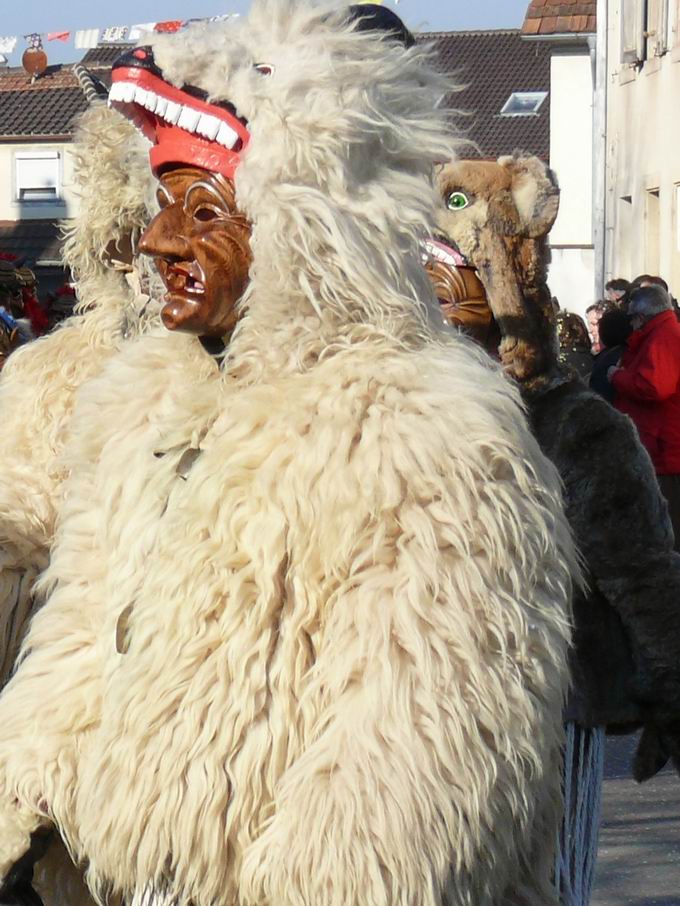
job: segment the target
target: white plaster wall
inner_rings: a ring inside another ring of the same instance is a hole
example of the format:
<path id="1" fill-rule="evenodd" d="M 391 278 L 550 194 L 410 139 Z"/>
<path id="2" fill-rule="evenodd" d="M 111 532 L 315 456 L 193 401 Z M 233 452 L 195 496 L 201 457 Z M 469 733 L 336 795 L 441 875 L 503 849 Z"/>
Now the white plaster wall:
<path id="1" fill-rule="evenodd" d="M 8 221 L 36 219 L 57 219 L 74 216 L 77 209 L 77 198 L 73 191 L 73 162 L 68 143 L 1 143 L 0 148 L 0 220 Z M 61 155 L 62 198 L 60 202 L 42 203 L 28 203 L 20 204 L 16 199 L 14 156 L 17 152 L 34 151 L 59 151 Z"/>
<path id="2" fill-rule="evenodd" d="M 564 50 L 556 47 L 551 59 L 551 130 L 550 163 L 559 181 L 561 192 L 559 214 L 550 235 L 552 262 L 549 273 L 549 283 L 551 291 L 562 307 L 582 315 L 594 299 L 594 262 L 592 216 L 593 131 L 592 126 L 593 82 L 590 56 L 586 46 Z"/>
<path id="3" fill-rule="evenodd" d="M 680 48 L 677 31 L 670 34 L 670 51 L 660 57 L 654 57 L 637 70 L 620 62 L 620 43 L 619 0 L 609 0 L 608 46 L 609 56 L 607 148 L 607 225 L 606 264 L 607 278 L 620 277 L 630 279 L 648 270 L 650 258 L 647 193 L 651 190 L 659 190 L 659 258 L 658 273 L 668 281 L 674 294 L 680 295 L 680 240 L 678 228 L 677 188 L 680 184 Z"/>
<path id="4" fill-rule="evenodd" d="M 560 307 L 584 316 L 586 309 L 594 302 L 594 252 L 593 248 L 575 249 L 567 249 L 553 248 L 552 253 L 552 260 L 548 275 L 548 281 L 551 293 L 558 300 Z"/>
<path id="5" fill-rule="evenodd" d="M 591 59 L 585 47 L 577 52 L 567 53 L 555 52 L 551 59 L 551 128 L 550 163 L 558 178 L 561 189 L 560 211 L 551 235 L 552 245 L 592 245 L 592 191 L 593 137 L 592 120 L 593 86 Z"/>

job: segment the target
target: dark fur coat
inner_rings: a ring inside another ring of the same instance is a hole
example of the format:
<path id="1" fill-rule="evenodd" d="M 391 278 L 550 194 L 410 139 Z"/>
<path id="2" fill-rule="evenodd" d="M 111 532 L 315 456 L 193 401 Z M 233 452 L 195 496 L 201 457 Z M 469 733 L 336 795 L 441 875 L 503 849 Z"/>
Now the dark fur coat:
<path id="1" fill-rule="evenodd" d="M 567 514 L 584 562 L 588 586 L 574 601 L 575 632 L 573 690 L 568 717 L 588 726 L 605 725 L 614 732 L 645 725 L 670 728 L 680 714 L 680 555 L 673 552 L 673 536 L 665 501 L 660 492 L 648 454 L 640 442 L 633 423 L 579 381 L 564 377 L 563 381 L 526 399 L 533 430 L 545 454 L 556 464 L 564 483 Z M 674 754 L 672 740 L 667 740 L 668 755 Z"/>
<path id="2" fill-rule="evenodd" d="M 520 385 L 538 443 L 557 467 L 564 484 L 567 516 L 581 554 L 588 587 L 575 600 L 572 694 L 567 717 L 585 726 L 605 726 L 611 731 L 625 732 L 643 726 L 645 730 L 633 771 L 638 780 L 652 775 L 671 756 L 680 769 L 680 555 L 674 553 L 672 529 L 652 464 L 631 421 L 570 375 L 559 361 L 555 310 L 547 282 L 549 257 L 548 234 L 558 212 L 559 190 L 555 176 L 540 159 L 517 154 L 497 161 L 457 161 L 446 165 L 437 173 L 443 204 L 437 221 L 442 235 L 477 269 L 502 337 L 499 353 L 506 373 Z M 451 194 L 464 195 L 466 203 L 461 209 L 448 204 Z"/>

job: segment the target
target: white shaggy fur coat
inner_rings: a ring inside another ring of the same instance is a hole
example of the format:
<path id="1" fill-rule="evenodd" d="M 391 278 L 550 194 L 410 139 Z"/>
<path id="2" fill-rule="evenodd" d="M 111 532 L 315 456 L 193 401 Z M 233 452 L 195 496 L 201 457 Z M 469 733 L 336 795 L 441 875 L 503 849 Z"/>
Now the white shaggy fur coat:
<path id="1" fill-rule="evenodd" d="M 73 146 L 80 201 L 79 217 L 66 223 L 65 258 L 78 282 L 79 310 L 50 335 L 21 348 L 11 356 L 0 376 L 0 454 L 3 464 L 3 480 L 0 486 L 0 689 L 9 678 L 36 602 L 33 590 L 37 575 L 47 565 L 67 470 L 62 460 L 78 388 L 96 375 L 127 339 L 140 333 L 157 318 L 157 307 L 141 293 L 140 281 L 148 282 L 148 263 L 138 259 L 129 275 L 112 265 L 113 245 L 141 232 L 156 206 L 150 201 L 154 181 L 146 166 L 146 154 L 131 125 L 102 105 L 91 108 L 82 116 Z M 66 853 L 55 840 L 35 871 L 34 884 L 47 906 L 71 906 L 88 900 L 85 890 Z"/>
<path id="2" fill-rule="evenodd" d="M 420 263 L 419 237 L 430 227 L 435 198 L 430 178 L 434 161 L 450 156 L 451 141 L 433 107 L 446 88 L 428 66 L 422 52 L 354 32 L 335 14 L 284 0 L 262 0 L 247 19 L 155 40 L 156 61 L 175 84 L 193 83 L 232 102 L 248 118 L 253 139 L 236 174 L 237 199 L 253 223 L 253 265 L 239 325 L 219 365 L 194 338 L 154 329 L 123 344 L 95 377 L 80 386 L 62 461 L 66 476 L 48 568 L 40 584 L 47 601 L 33 621 L 18 670 L 0 700 L 0 877 L 26 848 L 31 831 L 52 821 L 87 869 L 94 893 L 132 896 L 150 885 L 180 903 L 233 906 L 543 906 L 554 903 L 550 874 L 559 795 L 559 765 L 573 549 L 561 507 L 558 478 L 526 428 L 517 395 L 496 369 L 466 341 L 435 326 L 436 306 Z M 269 63 L 274 74 L 265 80 L 251 64 Z"/>
<path id="3" fill-rule="evenodd" d="M 0 457 L 4 465 L 0 489 L 0 688 L 10 673 L 32 604 L 31 590 L 36 573 L 47 564 L 64 473 L 60 460 L 78 388 L 100 371 L 104 362 L 118 349 L 125 336 L 137 333 L 152 319 L 152 308 L 121 272 L 113 269 L 107 247 L 142 230 L 152 214 L 149 192 L 152 182 L 144 168 L 141 145 L 131 125 L 102 105 L 88 110 L 82 117 L 73 147 L 76 180 L 80 187 L 80 216 L 68 223 L 64 255 L 78 283 L 79 312 L 50 335 L 21 348 L 11 356 L 0 377 Z M 144 306 L 148 313 L 139 317 Z"/>

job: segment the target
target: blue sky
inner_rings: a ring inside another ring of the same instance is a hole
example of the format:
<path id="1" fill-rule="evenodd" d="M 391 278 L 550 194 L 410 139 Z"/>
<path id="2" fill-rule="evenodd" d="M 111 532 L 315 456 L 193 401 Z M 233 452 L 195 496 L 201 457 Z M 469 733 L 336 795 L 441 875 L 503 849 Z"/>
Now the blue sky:
<path id="1" fill-rule="evenodd" d="M 60 3 L 49 0 L 5 0 L 0 21 L 0 35 L 22 35 L 32 32 L 45 32 L 131 24 L 141 22 L 208 16 L 232 12 L 245 13 L 249 6 L 249 0 L 118 0 L 114 3 L 95 4 L 90 0 L 64 0 Z M 386 0 L 387 4 L 397 11 L 410 27 L 422 30 L 437 30 L 518 27 L 522 21 L 530 0 L 475 0 L 471 3 L 460 0 L 400 0 L 398 5 L 392 0 Z M 60 42 L 44 42 L 51 63 L 77 60 L 82 52 L 75 50 L 72 42 L 61 46 Z M 18 65 L 25 45 L 21 38 L 9 60 L 12 65 Z"/>

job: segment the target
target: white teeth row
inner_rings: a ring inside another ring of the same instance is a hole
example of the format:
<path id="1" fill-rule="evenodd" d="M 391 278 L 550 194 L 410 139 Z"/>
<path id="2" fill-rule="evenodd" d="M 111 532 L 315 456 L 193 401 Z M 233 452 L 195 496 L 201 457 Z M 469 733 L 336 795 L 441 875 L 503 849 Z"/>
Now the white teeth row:
<path id="1" fill-rule="evenodd" d="M 127 82 L 114 82 L 109 93 L 109 102 L 137 103 L 167 122 L 191 133 L 198 134 L 229 149 L 233 149 L 239 138 L 238 133 L 220 118 L 199 111 L 189 106 L 178 104 L 152 92 Z"/>
<path id="2" fill-rule="evenodd" d="M 439 246 L 426 241 L 424 244 L 427 251 L 432 257 L 441 262 L 454 267 L 459 266 L 455 256 Z"/>

